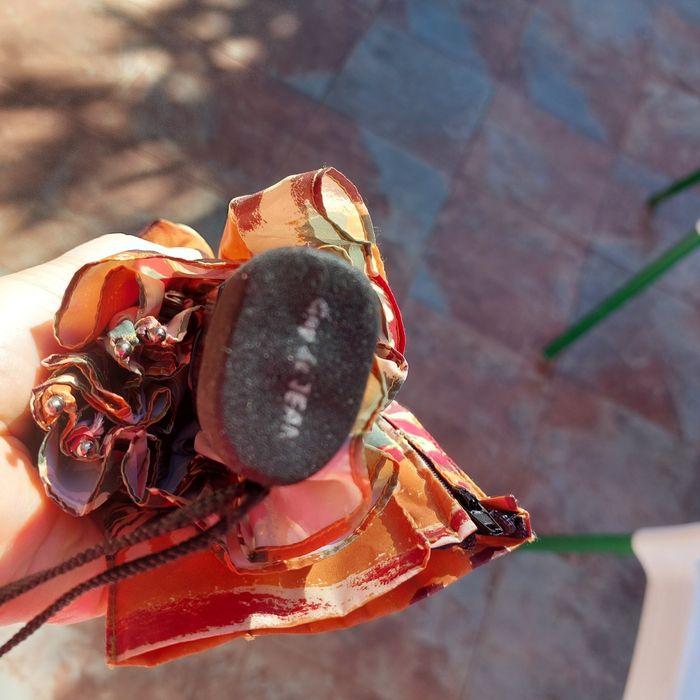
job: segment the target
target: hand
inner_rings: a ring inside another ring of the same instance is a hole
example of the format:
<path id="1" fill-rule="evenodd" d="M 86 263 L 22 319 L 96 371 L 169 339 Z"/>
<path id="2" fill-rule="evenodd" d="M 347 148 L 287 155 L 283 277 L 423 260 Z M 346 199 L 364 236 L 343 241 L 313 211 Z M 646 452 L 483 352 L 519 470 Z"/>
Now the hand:
<path id="1" fill-rule="evenodd" d="M 152 250 L 187 259 L 201 258 L 199 251 L 188 248 L 167 248 L 133 236 L 110 234 L 86 243 L 47 263 L 0 278 L 0 585 L 4 584 L 56 564 L 101 540 L 102 536 L 90 518 L 77 518 L 67 514 L 46 496 L 35 466 L 37 441 L 36 428 L 28 409 L 30 390 L 46 376 L 40 361 L 49 354 L 62 351 L 53 334 L 53 318 L 72 275 L 84 264 L 127 250 Z M 104 569 L 105 561 L 101 559 L 47 583 L 0 608 L 0 624 L 25 621 L 39 612 L 70 587 Z M 88 592 L 65 609 L 52 621 L 70 623 L 101 616 L 106 610 L 106 589 Z"/>

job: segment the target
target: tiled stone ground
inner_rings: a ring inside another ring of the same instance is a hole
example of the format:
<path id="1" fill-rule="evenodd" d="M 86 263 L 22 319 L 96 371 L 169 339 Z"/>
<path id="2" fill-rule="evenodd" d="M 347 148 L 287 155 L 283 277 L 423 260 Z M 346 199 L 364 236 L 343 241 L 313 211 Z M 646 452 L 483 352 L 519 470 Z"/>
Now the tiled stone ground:
<path id="1" fill-rule="evenodd" d="M 408 324 L 411 373 L 403 397 L 456 458 L 490 493 L 515 492 L 530 509 L 539 532 L 622 530 L 698 519 L 699 430 L 700 256 L 690 259 L 544 372 L 537 363 L 538 348 L 568 322 L 689 229 L 700 214 L 700 192 L 687 193 L 648 218 L 642 206 L 647 193 L 700 164 L 700 8 L 695 0 L 94 0 L 5 0 L 0 7 L 0 273 L 34 264 L 93 236 L 116 230 L 132 232 L 157 215 L 187 222 L 216 242 L 229 197 L 258 189 L 289 173 L 331 163 L 348 174 L 365 193 Z M 105 670 L 101 657 L 101 623 L 45 629 L 0 670 L 0 696 L 11 698 L 231 697 L 310 698 L 580 699 L 620 697 L 635 636 L 644 582 L 636 561 L 520 553 L 491 565 L 399 616 L 323 637 L 271 638 L 231 645 L 154 670 Z"/>

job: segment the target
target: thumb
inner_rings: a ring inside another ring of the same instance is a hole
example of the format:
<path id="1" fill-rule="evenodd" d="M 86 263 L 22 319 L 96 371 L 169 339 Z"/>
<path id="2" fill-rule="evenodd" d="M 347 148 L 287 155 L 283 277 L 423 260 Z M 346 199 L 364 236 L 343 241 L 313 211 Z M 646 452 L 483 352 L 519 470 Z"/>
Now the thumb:
<path id="1" fill-rule="evenodd" d="M 118 233 L 112 233 L 93 239 L 70 250 L 55 259 L 10 275 L 10 277 L 18 277 L 23 281 L 46 290 L 52 294 L 62 296 L 63 291 L 77 270 L 84 265 L 123 252 L 132 250 L 150 251 L 188 260 L 202 259 L 202 253 L 197 249 L 185 247 L 167 247 L 135 236 Z"/>

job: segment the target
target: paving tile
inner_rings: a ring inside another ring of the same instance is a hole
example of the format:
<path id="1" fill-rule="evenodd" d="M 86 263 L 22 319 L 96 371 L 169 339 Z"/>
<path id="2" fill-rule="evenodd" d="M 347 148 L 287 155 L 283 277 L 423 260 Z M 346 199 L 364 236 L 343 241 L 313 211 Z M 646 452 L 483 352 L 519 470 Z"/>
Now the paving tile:
<path id="1" fill-rule="evenodd" d="M 593 698 L 621 698 L 634 644 L 644 585 L 643 572 L 636 560 L 601 556 L 577 556 L 563 557 L 549 554 L 519 553 L 493 563 L 497 567 L 500 582 L 484 620 L 483 630 L 462 694 L 462 699 L 519 697 L 529 700 L 589 700 Z"/>
<path id="2" fill-rule="evenodd" d="M 300 135 L 284 163 L 284 172 L 301 172 L 332 164 L 353 181 L 360 191 L 369 209 L 377 238 L 384 258 L 390 283 L 400 303 L 405 300 L 409 285 L 441 208 L 446 200 L 449 189 L 449 180 L 443 173 L 404 149 L 358 125 L 353 121 L 326 108 L 320 108 Z"/>
<path id="3" fill-rule="evenodd" d="M 697 423 L 700 362 L 696 350 L 700 343 L 700 315 L 696 305 L 674 297 L 657 288 L 653 288 L 634 299 L 565 351 L 557 362 L 557 368 L 566 375 L 582 382 L 593 390 L 621 404 L 690 442 L 700 441 L 700 428 Z M 590 256 L 582 274 L 580 295 L 576 316 L 585 313 L 626 279 L 627 272 L 597 256 Z"/>
<path id="4" fill-rule="evenodd" d="M 652 78 L 645 86 L 643 99 L 631 119 L 623 145 L 623 151 L 638 161 L 672 177 L 679 177 L 700 167 L 700 132 L 697 127 L 697 118 L 700 108 L 700 97 L 671 84 Z"/>
<path id="5" fill-rule="evenodd" d="M 663 203 L 651 214 L 646 206 L 646 199 L 653 193 L 670 184 L 670 178 L 662 173 L 647 167 L 624 155 L 620 155 L 615 160 L 604 196 L 599 207 L 592 238 L 594 249 L 632 274 L 681 240 L 693 227 L 700 216 L 700 194 L 695 190 L 689 190 Z M 672 291 L 681 298 L 700 300 L 700 292 L 697 281 L 700 270 L 700 255 L 691 255 L 660 279 L 656 284 L 661 287 Z"/>
<path id="6" fill-rule="evenodd" d="M 298 637 L 294 636 L 288 639 L 278 640 L 262 637 L 251 642 L 247 658 L 241 670 L 241 675 L 235 685 L 235 693 L 263 700 L 305 700 L 309 698 L 338 698 L 342 699 L 375 700 L 386 697 L 376 679 L 354 659 L 333 654 L 324 648 L 316 658 L 309 658 L 299 653 L 297 642 Z"/>
<path id="7" fill-rule="evenodd" d="M 310 664 L 308 673 L 318 672 L 322 680 L 326 671 L 318 667 L 325 667 L 339 679 L 336 685 L 343 698 L 354 698 L 352 687 L 344 679 L 346 673 L 374 692 L 370 697 L 415 699 L 438 697 L 450 700 L 457 697 L 467 670 L 482 617 L 487 604 L 492 584 L 491 570 L 487 567 L 476 571 L 436 595 L 420 601 L 402 612 L 348 629 L 328 634 L 279 637 L 274 641 L 283 652 L 284 657 L 299 653 Z M 305 664 L 296 663 L 296 668 L 305 668 Z M 323 693 L 314 695 L 310 697 L 327 697 Z M 319 679 L 310 679 L 310 683 L 317 684 Z"/>
<path id="8" fill-rule="evenodd" d="M 140 0 L 109 0 L 110 4 L 123 12 L 133 14 L 140 10 L 144 19 L 157 27 L 197 39 L 210 53 L 223 55 L 233 64 L 257 68 L 279 78 L 312 97 L 319 99 L 323 97 L 350 50 L 371 21 L 376 9 L 376 3 L 349 3 L 342 0 L 315 0 L 303 3 L 280 0 L 263 3 L 233 2 L 229 0 L 215 0 L 205 3 L 194 3 L 187 0 L 154 3 Z M 341 13 L 344 20 L 336 21 Z"/>
<path id="9" fill-rule="evenodd" d="M 614 155 L 613 151 L 568 129 L 562 122 L 536 108 L 515 90 L 502 86 L 497 91 L 484 123 L 461 170 L 480 188 L 488 188 L 498 199 L 515 201 L 534 213 L 537 217 L 584 241 L 590 237 L 597 208 L 606 188 L 606 180 Z"/>
<path id="10" fill-rule="evenodd" d="M 362 7 L 367 10 L 378 10 L 383 4 L 384 0 L 357 0 L 354 4 Z"/>
<path id="11" fill-rule="evenodd" d="M 569 317 L 574 303 L 577 277 L 585 255 L 584 248 L 564 237 L 552 232 L 537 222 L 526 211 L 509 206 L 466 180 L 456 184 L 441 214 L 427 249 L 425 259 L 434 281 L 441 289 L 448 304 L 449 313 L 455 318 L 469 323 L 483 334 L 496 339 L 527 357 L 534 357 L 550 335 L 559 330 Z"/>
<path id="12" fill-rule="evenodd" d="M 669 79 L 685 86 L 696 94 L 700 93 L 700 16 L 693 7 L 693 3 L 669 2 L 659 10 L 654 27 L 650 49 L 652 62 L 655 68 Z"/>
<path id="13" fill-rule="evenodd" d="M 13 252 L 4 263 L 8 269 L 15 270 L 49 259 L 90 238 L 114 231 L 134 233 L 156 217 L 170 218 L 199 227 L 212 244 L 216 245 L 225 219 L 226 199 L 221 193 L 198 184 L 195 171 L 167 161 L 167 152 L 159 160 L 153 157 L 153 146 L 109 141 L 75 126 L 60 110 L 35 107 L 0 108 L 0 144 L 3 156 L 0 160 L 0 244 Z"/>
<path id="14" fill-rule="evenodd" d="M 700 7 L 692 0 L 667 0 L 667 4 L 676 10 L 683 19 L 688 22 L 694 24 L 700 24 Z"/>
<path id="15" fill-rule="evenodd" d="M 657 14 L 664 0 L 619 0 L 613 3 L 602 0 L 540 0 L 539 5 L 568 25 L 580 38 L 590 45 L 613 50 L 636 60 L 642 60 L 658 19 Z"/>
<path id="16" fill-rule="evenodd" d="M 527 95 L 532 104 L 551 115 L 587 138 L 606 144 L 618 144 L 621 138 L 629 116 L 639 100 L 639 87 L 643 74 L 643 65 L 622 54 L 610 52 L 599 42 L 587 43 L 576 28 L 538 7 L 530 16 L 523 32 L 518 55 L 509 82 Z M 598 19 L 595 26 L 604 23 Z"/>
<path id="17" fill-rule="evenodd" d="M 104 661 L 104 623 L 101 619 L 70 626 L 47 625 L 11 653 L 7 658 L 0 673 L 0 690 L 2 696 L 14 700 L 70 700 L 77 697 L 98 700 L 115 700 L 126 697 L 147 697 L 156 700 L 195 700 L 201 697 L 220 697 L 224 689 L 237 687 L 241 666 L 250 645 L 242 640 L 210 650 L 205 654 L 179 659 L 155 668 L 108 668 Z M 36 674 L 37 664 L 41 666 L 42 673 Z"/>
<path id="18" fill-rule="evenodd" d="M 0 234 L 0 243 L 6 256 L 4 260 L 4 272 L 11 273 L 47 261 L 88 240 L 95 236 L 88 223 L 65 209 L 55 209 L 45 218 L 39 215 L 35 221 L 32 212 L 18 211 L 17 208 L 0 205 L 0 222 L 4 225 L 9 222 L 11 227 Z M 23 224 L 29 220 L 29 225 Z"/>
<path id="19" fill-rule="evenodd" d="M 233 34 L 254 37 L 262 48 L 253 64 L 278 77 L 288 84 L 316 99 L 323 99 L 348 54 L 372 20 L 376 8 L 358 3 L 349 3 L 342 0 L 312 0 L 312 2 L 296 3 L 289 0 L 277 0 L 263 4 L 251 3 L 233 15 Z M 228 47 L 225 43 L 220 49 L 228 53 Z"/>
<path id="20" fill-rule="evenodd" d="M 104 139 L 130 144 L 136 141 L 152 149 L 159 158 L 166 149 L 168 162 L 178 161 L 184 169 L 194 161 L 214 186 L 231 195 L 254 191 L 280 178 L 280 158 L 288 152 L 295 135 L 303 128 L 314 108 L 313 101 L 261 72 L 248 70 L 242 61 L 183 33 L 154 23 L 144 8 L 125 0 L 112 0 L 99 11 L 114 26 L 108 45 L 91 47 L 77 58 L 68 50 L 68 55 L 86 65 L 106 61 L 108 66 L 125 60 L 130 66 L 126 77 L 113 78 L 109 69 L 90 72 L 92 82 L 88 84 L 73 75 L 55 77 L 34 63 L 20 82 L 13 81 L 14 92 L 6 95 L 3 102 L 63 110 L 70 123 L 83 126 Z"/>
<path id="21" fill-rule="evenodd" d="M 532 513 L 540 533 L 581 532 L 629 532 L 644 526 L 659 526 L 694 521 L 700 517 L 700 506 L 695 495 L 700 481 L 698 449 L 681 443 L 677 436 L 630 410 L 603 398 L 565 379 L 554 380 L 550 388 L 550 403 L 541 418 L 528 472 L 530 484 L 518 495 Z"/>
<path id="22" fill-rule="evenodd" d="M 340 170 L 356 184 L 367 204 L 380 243 L 390 242 L 403 246 L 414 256 L 420 253 L 429 237 L 438 214 L 449 193 L 449 180 L 444 174 L 400 147 L 347 119 L 328 110 L 320 110 L 302 133 L 285 161 L 285 168 L 292 173 L 331 164 Z"/>
<path id="23" fill-rule="evenodd" d="M 0 159 L 0 245 L 6 253 L 2 263 L 9 272 L 46 260 L 94 236 L 84 221 L 70 211 L 57 198 L 55 192 L 60 187 L 61 165 L 73 141 L 71 126 L 60 112 L 52 110 L 20 107 L 10 109 L 2 107 L 0 123 L 0 145 L 2 152 Z"/>
<path id="24" fill-rule="evenodd" d="M 420 264 L 415 257 L 404 245 L 388 240 L 382 240 L 381 228 L 377 238 L 379 243 L 387 277 L 394 295 L 401 310 L 407 301 L 413 279 Z"/>
<path id="25" fill-rule="evenodd" d="M 658 328 L 654 325 L 652 308 L 659 296 L 649 293 L 635 299 L 565 351 L 556 362 L 557 369 L 566 375 L 582 382 L 592 390 L 621 404 L 676 434 L 680 434 L 680 426 L 670 387 L 672 369 L 664 356 L 663 328 Z M 607 294 L 617 288 L 627 277 L 627 272 L 597 256 L 591 256 L 583 270 L 579 299 L 573 319 L 585 314 Z"/>
<path id="26" fill-rule="evenodd" d="M 76 155 L 76 162 L 71 174 L 77 176 L 75 180 L 66 178 L 65 199 L 67 208 L 79 215 L 94 220 L 106 229 L 125 228 L 129 232 L 135 232 L 154 218 L 166 218 L 191 225 L 201 232 L 210 243 L 216 247 L 225 220 L 228 200 L 217 191 L 200 185 L 179 168 L 154 158 L 151 150 L 138 148 L 113 151 L 109 148 L 90 150 Z M 94 161 L 90 178 L 86 177 L 81 165 L 82 159 Z"/>
<path id="27" fill-rule="evenodd" d="M 88 672 L 99 665 L 104 665 L 100 635 L 105 635 L 102 621 L 92 621 L 76 625 L 68 626 L 46 625 L 11 652 L 6 658 L 0 673 L 0 696 L 17 700 L 53 700 L 61 689 L 79 683 L 83 668 Z M 2 641 L 6 640 L 19 629 L 20 624 L 2 628 Z M 38 664 L 41 668 L 41 673 L 36 672 Z"/>
<path id="28" fill-rule="evenodd" d="M 94 697 L 100 700 L 118 700 L 125 696 L 153 698 L 157 700 L 179 699 L 184 700 L 196 700 L 203 697 L 214 698 L 229 694 L 231 689 L 240 685 L 249 644 L 245 640 L 239 639 L 210 650 L 203 654 L 176 660 L 155 668 L 128 668 L 108 669 L 100 659 L 101 667 L 93 669 L 93 675 L 82 681 L 83 685 L 66 688 L 63 695 L 57 695 L 58 700 L 69 700 L 76 697 Z"/>
<path id="29" fill-rule="evenodd" d="M 496 495 L 513 493 L 518 496 L 526 483 L 531 449 L 539 417 L 545 402 L 546 381 L 520 356 L 475 331 L 472 327 L 431 308 L 424 303 L 415 301 L 416 285 L 414 280 L 411 302 L 403 309 L 407 332 L 408 377 L 398 399 L 411 408 L 452 458 L 488 493 Z"/>
<path id="30" fill-rule="evenodd" d="M 487 0 L 444 0 L 440 3 L 427 0 L 387 0 L 382 9 L 382 18 L 390 22 L 421 41 L 459 62 L 470 65 L 482 71 L 486 70 L 495 75 L 500 75 L 512 62 L 516 52 L 519 38 L 528 10 L 528 3 L 515 0 L 507 3 L 491 2 Z"/>
<path id="31" fill-rule="evenodd" d="M 35 3 L 4 4 L 0 11 L 0 31 L 3 37 L 0 59 L 6 67 L 0 101 L 3 106 L 56 110 L 71 128 L 86 126 L 105 139 L 113 140 L 117 137 L 126 141 L 130 139 L 130 129 L 144 89 L 163 79 L 179 56 L 172 44 L 162 39 L 153 28 L 141 25 L 124 13 L 115 12 L 114 7 L 96 0 L 77 0 L 69 6 L 57 0 L 41 0 Z M 134 91 L 137 86 L 141 86 L 141 92 Z"/>
<path id="32" fill-rule="evenodd" d="M 362 126 L 418 155 L 445 172 L 451 172 L 481 120 L 491 89 L 489 78 L 484 72 L 455 62 L 382 20 L 377 20 L 370 28 L 350 55 L 330 90 L 326 101 L 328 105 L 354 119 Z"/>
<path id="33" fill-rule="evenodd" d="M 60 88 L 68 94 L 68 87 L 72 87 L 74 99 L 80 99 L 80 91 L 93 93 L 113 91 L 126 86 L 138 76 L 143 69 L 136 47 L 123 24 L 113 17 L 95 0 L 77 0 L 67 3 L 56 0 L 38 0 L 31 3 L 3 3 L 0 9 L 0 29 L 3 39 L 0 49 L 0 60 L 3 65 L 3 77 L 9 83 L 22 89 L 51 92 Z"/>
<path id="34" fill-rule="evenodd" d="M 211 181 L 221 188 L 235 194 L 253 192 L 281 178 L 281 163 L 312 114 L 313 102 L 277 81 L 248 70 L 223 71 L 205 61 L 199 62 L 195 52 L 191 66 L 185 61 L 140 91 L 130 117 L 130 132 L 134 138 L 167 146 L 185 162 L 195 161 L 205 168 Z"/>

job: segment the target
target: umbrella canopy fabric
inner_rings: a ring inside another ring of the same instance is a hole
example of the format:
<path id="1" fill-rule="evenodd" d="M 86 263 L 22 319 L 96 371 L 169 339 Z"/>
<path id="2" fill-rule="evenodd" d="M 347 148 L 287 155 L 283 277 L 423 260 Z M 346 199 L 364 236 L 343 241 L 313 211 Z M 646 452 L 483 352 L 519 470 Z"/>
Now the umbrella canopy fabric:
<path id="1" fill-rule="evenodd" d="M 367 209 L 356 187 L 333 167 L 291 176 L 263 191 L 232 200 L 217 260 L 197 232 L 183 225 L 157 220 L 141 234 L 162 245 L 190 246 L 205 254 L 203 260 L 187 261 L 149 253 L 126 252 L 81 268 L 70 283 L 55 321 L 56 336 L 67 352 L 44 361 L 52 375 L 33 390 L 32 411 L 39 426 L 46 431 L 38 465 L 47 494 L 71 514 L 96 518 L 112 538 L 130 533 L 164 509 L 188 505 L 203 494 L 246 481 L 216 450 L 199 428 L 193 398 L 196 391 L 198 349 L 221 285 L 250 258 L 276 247 L 308 246 L 337 257 L 366 276 L 379 302 L 380 329 L 361 406 L 345 443 L 319 472 L 296 484 L 276 486 L 212 547 L 111 585 L 107 617 L 107 660 L 114 665 L 153 665 L 239 637 L 276 633 L 320 632 L 346 627 L 401 609 L 441 589 L 481 565 L 533 539 L 528 515 L 512 496 L 488 497 L 446 454 L 412 414 L 394 400 L 407 375 L 404 329 L 399 308 L 390 289 Z M 110 564 L 117 565 L 173 546 L 212 523 L 197 522 L 109 555 Z"/>

